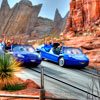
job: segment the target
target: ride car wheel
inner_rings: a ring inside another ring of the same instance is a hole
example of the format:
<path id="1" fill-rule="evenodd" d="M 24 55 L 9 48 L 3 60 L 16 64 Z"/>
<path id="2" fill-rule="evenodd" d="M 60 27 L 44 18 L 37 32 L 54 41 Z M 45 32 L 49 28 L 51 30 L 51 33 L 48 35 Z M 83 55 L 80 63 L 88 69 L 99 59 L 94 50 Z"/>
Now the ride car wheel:
<path id="1" fill-rule="evenodd" d="M 36 68 L 37 67 L 38 67 L 39 64 L 34 64 Z"/>
<path id="2" fill-rule="evenodd" d="M 59 59 L 59 66 L 63 67 L 65 65 L 65 61 L 63 57 L 62 57 L 60 58 Z"/>

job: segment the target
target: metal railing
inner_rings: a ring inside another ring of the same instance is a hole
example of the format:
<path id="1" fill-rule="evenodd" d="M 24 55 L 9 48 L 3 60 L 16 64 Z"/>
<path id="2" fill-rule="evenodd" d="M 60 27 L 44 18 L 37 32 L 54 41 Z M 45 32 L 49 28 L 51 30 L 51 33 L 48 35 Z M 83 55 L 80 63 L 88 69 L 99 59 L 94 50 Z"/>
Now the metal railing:
<path id="1" fill-rule="evenodd" d="M 4 97 L 17 98 L 22 98 L 35 99 L 45 100 L 46 99 L 59 100 L 75 100 L 77 99 L 72 99 L 64 98 L 60 98 L 48 96 L 45 96 L 44 82 L 44 69 L 45 68 L 41 67 L 41 85 L 40 92 L 40 96 L 35 96 L 23 95 L 19 95 L 5 94 L 0 94 L 0 97 Z"/>

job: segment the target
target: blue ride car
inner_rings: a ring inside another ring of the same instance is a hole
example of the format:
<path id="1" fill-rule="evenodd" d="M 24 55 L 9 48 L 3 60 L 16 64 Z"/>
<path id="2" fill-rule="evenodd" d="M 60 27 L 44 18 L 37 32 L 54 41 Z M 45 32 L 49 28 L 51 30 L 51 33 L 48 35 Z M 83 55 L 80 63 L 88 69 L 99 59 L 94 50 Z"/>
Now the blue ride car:
<path id="1" fill-rule="evenodd" d="M 17 60 L 22 62 L 22 64 L 35 64 L 33 65 L 38 66 L 41 62 L 42 61 L 41 57 L 35 50 L 31 45 L 26 45 L 18 44 L 14 44 L 16 45 L 12 45 L 10 50 L 8 51 L 11 51 L 6 54 L 11 54 L 15 57 L 13 58 L 17 58 Z"/>
<path id="2" fill-rule="evenodd" d="M 57 63 L 62 67 L 65 65 L 72 66 L 79 66 L 83 67 L 88 66 L 89 62 L 89 61 L 88 57 L 84 54 L 83 54 L 82 50 L 78 49 L 80 48 L 73 47 L 69 47 L 63 46 L 61 49 L 60 53 L 59 54 L 55 54 L 54 49 L 53 47 L 48 53 L 45 49 L 44 46 L 45 45 L 41 45 L 37 47 L 37 52 L 41 54 L 42 59 L 46 59 Z"/>

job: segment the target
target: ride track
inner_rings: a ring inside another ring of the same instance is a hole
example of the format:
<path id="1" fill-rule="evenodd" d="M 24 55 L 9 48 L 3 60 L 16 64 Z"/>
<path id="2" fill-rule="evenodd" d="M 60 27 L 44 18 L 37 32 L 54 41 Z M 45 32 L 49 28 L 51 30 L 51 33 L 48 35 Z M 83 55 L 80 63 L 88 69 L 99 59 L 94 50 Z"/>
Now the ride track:
<path id="1" fill-rule="evenodd" d="M 96 98 L 99 98 L 100 100 L 100 97 L 85 90 L 71 84 L 67 82 L 65 82 L 54 77 L 49 75 L 50 74 L 48 74 L 44 72 L 44 76 L 45 76 L 59 82 L 63 84 L 71 87 L 85 93 L 92 96 Z M 98 76 L 96 74 L 88 72 L 87 70 L 86 72 L 86 68 L 85 70 L 79 70 L 89 74 L 93 76 Z M 38 70 L 32 68 L 28 68 L 31 70 L 37 73 L 41 74 L 41 72 L 42 71 Z"/>
<path id="2" fill-rule="evenodd" d="M 91 76 L 100 77 L 100 71 L 97 71 L 93 69 L 85 68 L 83 69 L 78 69 L 81 71 L 91 75 Z"/>

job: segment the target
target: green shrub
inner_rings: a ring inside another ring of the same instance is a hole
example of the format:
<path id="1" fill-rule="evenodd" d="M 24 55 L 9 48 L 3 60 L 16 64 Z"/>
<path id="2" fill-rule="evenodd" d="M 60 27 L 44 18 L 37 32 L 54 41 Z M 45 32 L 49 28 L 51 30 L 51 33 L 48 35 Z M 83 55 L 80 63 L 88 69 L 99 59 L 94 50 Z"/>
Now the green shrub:
<path id="1" fill-rule="evenodd" d="M 19 67 L 21 63 L 22 62 L 19 62 L 10 55 L 5 54 L 2 56 L 0 56 L 0 89 L 4 87 L 13 86 L 17 83 L 18 83 L 18 78 L 16 78 L 15 73 L 15 72 L 19 72 L 20 71 L 20 67 Z"/>
<path id="2" fill-rule="evenodd" d="M 12 86 L 3 87 L 1 90 L 12 91 L 10 92 L 14 91 L 21 90 L 25 89 L 25 86 L 22 84 L 16 84 Z"/>

